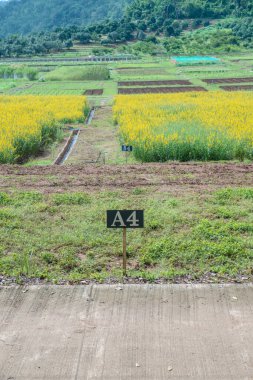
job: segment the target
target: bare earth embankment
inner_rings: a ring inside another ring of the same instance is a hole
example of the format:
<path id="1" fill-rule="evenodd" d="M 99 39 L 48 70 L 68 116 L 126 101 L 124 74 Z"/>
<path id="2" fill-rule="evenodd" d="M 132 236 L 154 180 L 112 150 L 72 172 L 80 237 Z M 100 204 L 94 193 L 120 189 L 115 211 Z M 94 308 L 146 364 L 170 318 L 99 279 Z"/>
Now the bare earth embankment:
<path id="1" fill-rule="evenodd" d="M 120 165 L 104 166 L 96 166 L 92 165 L 80 166 L 73 165 L 65 166 L 25 167 L 4 165 L 0 166 L 0 187 L 1 191 L 10 190 L 17 187 L 24 190 L 36 190 L 44 192 L 81 191 L 90 191 L 102 189 L 131 189 L 135 187 L 151 187 L 173 191 L 185 191 L 189 190 L 197 192 L 225 187 L 253 186 L 253 164 L 240 164 L 232 163 L 220 164 L 212 163 L 182 164 L 178 163 L 166 164 L 160 164 L 141 164 L 124 166 Z"/>

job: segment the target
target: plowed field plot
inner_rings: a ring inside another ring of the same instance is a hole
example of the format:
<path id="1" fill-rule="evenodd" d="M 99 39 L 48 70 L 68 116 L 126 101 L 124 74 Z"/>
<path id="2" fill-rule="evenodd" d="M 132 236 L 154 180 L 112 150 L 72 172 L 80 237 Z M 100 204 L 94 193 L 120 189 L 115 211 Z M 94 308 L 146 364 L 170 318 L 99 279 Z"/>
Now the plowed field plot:
<path id="1" fill-rule="evenodd" d="M 220 86 L 220 88 L 226 91 L 249 91 L 253 90 L 253 85 L 239 85 L 237 86 Z"/>
<path id="2" fill-rule="evenodd" d="M 134 94 L 163 93 L 169 93 L 188 92 L 197 92 L 206 91 L 208 90 L 202 87 L 146 87 L 144 88 L 119 88 L 118 90 L 118 94 Z"/>
<path id="3" fill-rule="evenodd" d="M 229 83 L 246 83 L 253 82 L 253 77 L 244 77 L 242 78 L 222 78 L 206 79 L 202 79 L 202 81 L 208 84 L 212 84 Z"/>
<path id="4" fill-rule="evenodd" d="M 102 95 L 103 93 L 103 89 L 89 89 L 85 91 L 84 94 L 85 95 Z"/>
<path id="5" fill-rule="evenodd" d="M 145 75 L 143 76 L 158 75 L 168 75 L 168 73 L 165 68 L 152 68 L 148 67 L 150 68 L 125 68 L 117 69 L 117 72 L 121 74 L 122 75 L 136 76 L 140 76 Z"/>
<path id="6" fill-rule="evenodd" d="M 158 85 L 156 86 L 165 85 L 191 85 L 192 83 L 188 80 L 165 80 L 163 81 L 130 81 L 118 82 L 118 86 L 153 86 Z"/>
<path id="7" fill-rule="evenodd" d="M 117 71 L 128 70 L 140 70 L 140 67 L 136 66 L 137 67 L 119 67 L 118 66 Z M 149 67 L 150 70 L 157 69 L 154 67 Z"/>

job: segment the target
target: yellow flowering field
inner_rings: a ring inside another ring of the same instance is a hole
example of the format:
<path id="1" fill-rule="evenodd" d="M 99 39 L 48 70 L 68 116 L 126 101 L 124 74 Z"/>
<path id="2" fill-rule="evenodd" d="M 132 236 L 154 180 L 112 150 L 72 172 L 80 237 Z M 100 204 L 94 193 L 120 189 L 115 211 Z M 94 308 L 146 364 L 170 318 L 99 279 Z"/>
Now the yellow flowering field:
<path id="1" fill-rule="evenodd" d="M 144 161 L 157 161 L 178 160 L 182 161 L 193 160 L 224 160 L 253 158 L 253 92 L 232 92 L 212 91 L 214 92 L 154 95 L 117 95 L 114 106 L 114 119 L 119 124 L 122 142 L 133 146 L 136 158 Z"/>
<path id="2" fill-rule="evenodd" d="M 84 121 L 84 115 L 87 110 L 87 101 L 85 97 L 81 96 L 3 96 L 0 96 L 0 163 L 10 163 L 22 160 L 33 154 L 55 139 L 59 130 L 59 122 Z"/>

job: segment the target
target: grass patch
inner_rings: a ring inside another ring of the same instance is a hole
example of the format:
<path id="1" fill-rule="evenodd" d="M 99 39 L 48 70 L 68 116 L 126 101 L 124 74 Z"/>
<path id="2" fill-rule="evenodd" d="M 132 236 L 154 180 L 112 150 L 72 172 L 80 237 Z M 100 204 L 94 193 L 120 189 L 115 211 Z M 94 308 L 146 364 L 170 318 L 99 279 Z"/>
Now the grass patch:
<path id="1" fill-rule="evenodd" d="M 81 205 L 90 203 L 90 198 L 87 194 L 83 193 L 69 193 L 65 194 L 57 194 L 53 196 L 53 202 L 57 205 Z"/>
<path id="2" fill-rule="evenodd" d="M 182 195 L 176 198 L 167 193 L 154 193 L 148 189 L 117 193 L 109 191 L 91 194 L 83 193 L 66 193 L 46 195 L 36 192 L 28 192 L 0 193 L 0 232 L 1 236 L 0 253 L 0 274 L 6 276 L 14 276 L 18 282 L 22 276 L 44 279 L 57 283 L 62 280 L 76 282 L 86 279 L 95 279 L 101 282 L 112 276 L 120 278 L 121 268 L 122 230 L 108 230 L 105 225 L 107 209 L 136 207 L 145 209 L 145 230 L 128 231 L 128 274 L 133 277 L 140 276 L 151 281 L 163 277 L 174 280 L 178 276 L 190 275 L 196 279 L 209 272 L 216 273 L 218 277 L 227 276 L 232 277 L 242 273 L 251 277 L 253 260 L 253 219 L 249 210 L 252 210 L 252 188 L 233 189 L 235 196 L 226 197 L 226 205 L 221 205 L 221 200 L 230 189 L 222 189 L 206 196 L 200 205 L 195 195 Z"/>
<path id="3" fill-rule="evenodd" d="M 54 70 L 46 75 L 44 79 L 51 81 L 70 81 L 99 80 L 108 80 L 110 77 L 110 72 L 108 68 L 104 66 L 94 65 L 95 66 L 77 67 L 59 67 Z"/>
<path id="4" fill-rule="evenodd" d="M 253 199 L 253 189 L 251 188 L 227 188 L 216 192 L 216 197 L 217 195 L 218 200 L 229 202 L 232 200 L 249 199 Z"/>

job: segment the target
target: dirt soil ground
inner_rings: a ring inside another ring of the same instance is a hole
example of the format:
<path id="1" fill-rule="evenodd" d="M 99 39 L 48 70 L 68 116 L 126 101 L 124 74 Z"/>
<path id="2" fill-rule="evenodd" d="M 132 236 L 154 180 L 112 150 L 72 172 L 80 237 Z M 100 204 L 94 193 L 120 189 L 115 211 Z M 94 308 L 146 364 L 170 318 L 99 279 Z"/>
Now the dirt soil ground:
<path id="1" fill-rule="evenodd" d="M 84 94 L 87 95 L 102 95 L 103 93 L 103 89 L 89 89 L 85 91 Z"/>
<path id="2" fill-rule="evenodd" d="M 226 91 L 248 91 L 253 90 L 253 85 L 239 85 L 237 86 L 220 86 L 220 88 Z"/>
<path id="3" fill-rule="evenodd" d="M 190 87 L 153 87 L 133 88 L 119 88 L 118 90 L 118 94 L 138 94 L 157 93 L 171 93 L 190 92 L 194 92 L 209 91 L 203 87 L 192 87 L 188 86 Z"/>
<path id="4" fill-rule="evenodd" d="M 194 164 L 188 163 L 172 163 L 160 164 L 156 164 L 118 165 L 76 165 L 56 166 L 34 167 L 25 167 L 14 165 L 4 165 L 0 166 L 0 191 L 12 190 L 15 188 L 22 190 L 37 190 L 45 193 L 69 191 L 95 191 L 103 189 L 131 189 L 135 187 L 152 187 L 174 192 L 190 190 L 193 191 L 200 191 L 210 190 L 222 187 L 228 187 L 253 186 L 253 164 L 217 163 L 198 163 Z"/>
<path id="5" fill-rule="evenodd" d="M 118 86 L 153 86 L 158 85 L 156 86 L 163 85 L 191 85 L 192 83 L 188 80 L 163 80 L 159 81 L 157 80 L 155 81 L 128 81 L 118 82 Z"/>
<path id="6" fill-rule="evenodd" d="M 203 82 L 210 84 L 230 83 L 244 83 L 253 82 L 253 77 L 245 77 L 241 78 L 222 78 L 206 79 L 202 79 Z"/>

